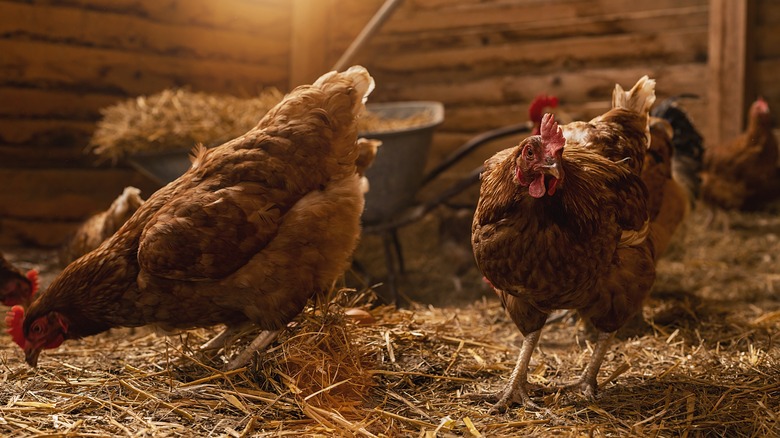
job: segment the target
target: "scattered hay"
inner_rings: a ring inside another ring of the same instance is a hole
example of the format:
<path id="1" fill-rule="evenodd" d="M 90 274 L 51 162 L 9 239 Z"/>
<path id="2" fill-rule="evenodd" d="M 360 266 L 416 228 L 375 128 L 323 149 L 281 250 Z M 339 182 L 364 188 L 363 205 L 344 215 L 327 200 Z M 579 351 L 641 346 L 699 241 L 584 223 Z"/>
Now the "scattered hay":
<path id="1" fill-rule="evenodd" d="M 115 162 L 130 155 L 168 151 L 188 150 L 197 144 L 202 144 L 208 147 L 215 146 L 242 135 L 255 126 L 262 117 L 284 97 L 283 93 L 274 88 L 265 89 L 257 97 L 245 98 L 191 91 L 180 89 L 166 89 L 156 94 L 129 99 L 101 110 L 103 117 L 99 122 L 90 142 L 90 148 L 98 157 Z M 423 125 L 432 121 L 433 114 L 425 111 L 403 118 L 389 118 L 367 111 L 359 121 L 359 132 L 364 133 L 380 133 Z"/>
<path id="2" fill-rule="evenodd" d="M 772 213 L 732 214 L 730 233 L 701 226 L 705 213 L 696 211 L 680 244 L 660 263 L 658 283 L 645 311 L 644 325 L 611 347 L 600 374 L 601 396 L 592 404 L 573 392 L 531 396 L 550 409 L 554 417 L 515 408 L 503 415 L 488 415 L 490 403 L 482 396 L 500 391 L 514 365 L 521 336 L 495 299 L 484 299 L 458 307 L 436 307 L 419 304 L 400 310 L 381 305 L 368 311 L 376 322 L 356 325 L 341 309 L 370 305 L 369 297 L 344 288 L 328 305 L 312 305 L 253 366 L 229 373 L 220 372 L 217 364 L 195 361 L 189 351 L 215 334 L 213 330 L 194 330 L 177 337 L 163 337 L 147 329 L 119 330 L 78 341 L 67 341 L 63 347 L 43 353 L 38 370 L 29 369 L 7 335 L 0 341 L 3 385 L 0 389 L 0 435 L 117 436 L 393 436 L 700 436 L 777 436 L 780 432 L 780 352 L 774 338 L 780 327 L 779 275 L 780 216 Z M 586 328 L 568 318 L 547 326 L 531 363 L 530 380 L 540 384 L 576 378 L 588 362 L 590 345 Z M 18 260 L 48 260 L 46 251 L 5 253 L 24 270 L 33 267 Z M 42 264 L 44 284 L 57 271 Z M 448 277 L 430 288 L 452 288 Z M 410 260 L 409 269 L 417 269 L 417 259 Z"/>

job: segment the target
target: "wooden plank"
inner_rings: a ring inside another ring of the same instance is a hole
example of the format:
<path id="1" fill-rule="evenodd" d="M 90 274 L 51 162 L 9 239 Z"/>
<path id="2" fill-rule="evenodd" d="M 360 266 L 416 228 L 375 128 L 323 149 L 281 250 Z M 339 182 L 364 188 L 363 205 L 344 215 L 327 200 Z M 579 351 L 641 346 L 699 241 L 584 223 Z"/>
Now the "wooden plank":
<path id="1" fill-rule="evenodd" d="M 736 136 L 742 129 L 746 106 L 748 58 L 748 29 L 751 25 L 749 9 L 753 0 L 740 1 L 722 0 L 712 0 L 710 14 L 709 49 L 709 85 L 708 96 L 710 104 L 708 142 L 715 143 Z"/>
<path id="2" fill-rule="evenodd" d="M 698 4 L 706 4 L 708 0 L 697 0 L 682 2 L 667 1 L 663 2 L 651 2 L 616 0 L 489 0 L 469 1 L 457 0 L 405 0 L 413 10 L 438 10 L 455 9 L 466 10 L 484 7 L 494 7 L 508 4 L 513 5 L 522 4 L 528 7 L 534 7 L 542 11 L 551 5 L 558 4 L 571 4 L 580 3 L 579 10 L 586 14 L 590 11 L 605 13 L 621 9 L 666 9 L 677 5 Z M 362 0 L 370 2 L 372 0 Z"/>
<path id="3" fill-rule="evenodd" d="M 260 28 L 278 26 L 277 19 L 281 14 L 289 14 L 288 0 L 222 0 L 218 1 L 208 0 L 158 0 L 154 1 L 122 0 L 36 0 L 36 6 L 45 7 L 54 5 L 79 9 L 111 12 L 128 16 L 133 16 L 159 23 L 185 25 L 207 28 L 230 29 L 241 32 L 257 33 Z M 25 2 L 25 0 L 1 0 L 5 1 Z M 289 22 L 289 19 L 281 19 L 282 23 Z"/>
<path id="4" fill-rule="evenodd" d="M 588 35 L 592 36 L 627 33 L 655 33 L 667 30 L 671 31 L 691 27 L 706 27 L 708 22 L 708 9 L 706 5 L 685 7 L 663 10 L 608 14 L 602 16 L 569 18 L 550 20 L 542 19 L 529 23 L 509 23 L 501 25 L 492 24 L 462 28 L 432 30 L 422 29 L 416 33 L 397 33 L 383 32 L 374 39 L 371 49 L 381 52 L 400 50 L 424 50 L 436 47 L 448 46 L 479 46 L 501 44 L 530 39 L 536 40 Z M 333 38 L 343 38 L 340 34 Z"/>
<path id="5" fill-rule="evenodd" d="M 0 40 L 0 85 L 19 84 L 35 87 L 78 89 L 85 92 L 101 92 L 122 93 L 130 96 L 157 92 L 168 87 L 189 85 L 198 90 L 239 94 L 253 94 L 268 85 L 283 88 L 287 85 L 287 71 L 285 59 L 268 59 L 267 65 L 249 65 L 226 61 L 182 59 L 159 55 L 122 52 L 104 49 L 54 44 L 44 42 Z"/>
<path id="6" fill-rule="evenodd" d="M 755 53 L 755 60 L 758 61 L 780 58 L 780 33 L 777 29 L 778 25 L 764 25 L 756 27 L 754 36 L 750 41 L 753 41 Z"/>
<path id="7" fill-rule="evenodd" d="M 639 61 L 647 63 L 654 59 L 677 63 L 698 61 L 707 50 L 706 29 L 684 29 L 679 31 L 656 34 L 633 34 L 575 38 L 547 41 L 530 41 L 522 43 L 474 48 L 460 48 L 442 49 L 428 52 L 396 53 L 391 56 L 375 56 L 371 61 L 372 67 L 389 72 L 408 72 L 411 68 L 417 73 L 426 70 L 454 69 L 461 70 L 488 71 L 503 67 L 513 71 L 515 65 L 522 65 L 524 69 L 530 69 L 546 67 L 557 70 L 569 62 L 584 66 L 613 65 L 618 62 Z"/>
<path id="8" fill-rule="evenodd" d="M 38 219 L 13 219 L 0 216 L 0 245 L 7 246 L 29 246 L 55 248 L 65 244 L 67 240 L 77 229 L 82 221 L 69 221 Z"/>
<path id="9" fill-rule="evenodd" d="M 777 81 L 780 76 L 780 59 L 771 59 L 762 61 L 756 63 L 755 68 L 755 83 L 756 95 L 747 96 L 747 99 L 751 101 L 759 95 L 767 99 L 770 106 L 775 113 L 780 111 L 780 82 Z M 775 116 L 775 123 L 776 127 L 780 123 Z"/>
<path id="10" fill-rule="evenodd" d="M 67 148 L 86 146 L 91 135 L 95 128 L 95 123 L 87 121 L 56 119 L 0 118 L 0 144 L 34 144 L 46 146 L 57 146 Z"/>
<path id="11" fill-rule="evenodd" d="M 60 145 L 51 146 L 35 145 L 0 145 L 0 168 L 79 168 L 108 167 L 107 163 L 99 164 L 98 158 L 85 152 L 83 145 L 72 147 L 64 147 Z"/>
<path id="12" fill-rule="evenodd" d="M 457 106 L 448 108 L 444 122 L 439 128 L 442 132 L 459 133 L 477 133 L 517 123 L 528 121 L 527 110 L 530 101 L 520 104 L 516 104 L 481 106 Z M 568 105 L 564 103 L 560 105 L 557 110 L 565 114 L 573 120 L 589 120 L 611 109 L 611 101 L 608 97 L 603 100 L 596 100 Z M 693 108 L 698 107 L 704 108 L 706 102 L 689 105 Z"/>
<path id="13" fill-rule="evenodd" d="M 310 84 L 321 75 L 330 70 L 333 60 L 329 58 L 329 40 L 323 36 L 328 34 L 329 24 L 331 20 L 331 12 L 335 5 L 332 1 L 324 0 L 292 0 L 292 24 L 290 58 L 289 85 L 290 89 L 302 84 Z"/>
<path id="14" fill-rule="evenodd" d="M 646 11 L 671 9 L 683 7 L 707 5 L 705 0 L 659 0 L 651 2 L 634 2 L 622 0 L 593 0 L 595 1 L 539 2 L 502 2 L 498 3 L 462 2 L 451 8 L 417 9 L 410 4 L 400 8 L 396 17 L 390 20 L 385 31 L 391 33 L 418 32 L 422 29 L 468 28 L 473 26 L 496 25 L 515 23 L 532 23 L 547 17 L 554 17 L 561 20 L 583 17 L 596 16 L 621 12 Z"/>
<path id="15" fill-rule="evenodd" d="M 698 94 L 705 98 L 706 82 L 700 79 L 706 75 L 707 69 L 706 65 L 698 63 L 688 63 L 651 68 L 642 65 L 623 68 L 590 69 L 552 74 L 538 74 L 534 73 L 507 75 L 491 75 L 472 80 L 458 80 L 427 82 L 417 81 L 403 85 L 395 83 L 378 89 L 374 101 L 433 100 L 442 102 L 447 106 L 461 104 L 488 104 L 514 102 L 529 102 L 540 93 L 548 93 L 557 95 L 565 102 L 583 102 L 595 97 L 608 98 L 616 82 L 628 87 L 644 74 L 648 74 L 657 80 L 658 96 L 676 94 L 684 92 Z"/>
<path id="16" fill-rule="evenodd" d="M 128 184 L 137 187 L 142 190 L 142 195 L 145 199 L 159 187 L 133 170 L 125 169 L 75 170 L 53 169 L 0 169 L 0 181 L 4 181 L 0 188 L 0 245 L 15 245 L 56 246 L 61 245 L 83 220 L 93 214 L 106 209 Z"/>
<path id="17" fill-rule="evenodd" d="M 143 198 L 147 197 L 159 187 L 135 171 L 130 169 L 0 169 L 0 181 L 4 181 L 0 188 L 0 217 L 16 219 L 55 220 L 80 220 L 105 209 L 122 191 L 124 187 L 131 185 L 141 189 Z"/>
<path id="18" fill-rule="evenodd" d="M 758 0 L 756 3 L 756 23 L 761 26 L 775 26 L 780 25 L 780 4 L 775 0 Z"/>
<path id="19" fill-rule="evenodd" d="M 289 49 L 289 15 L 286 10 L 280 9 L 269 15 L 257 18 L 258 24 L 253 33 L 240 32 L 230 29 L 197 27 L 187 24 L 174 24 L 154 22 L 144 18 L 124 14 L 51 5 L 47 6 L 0 2 L 0 35 L 23 35 L 26 39 L 41 40 L 86 46 L 198 59 L 221 59 L 250 64 L 263 64 L 267 58 L 287 56 Z"/>
<path id="20" fill-rule="evenodd" d="M 708 7 L 693 7 L 647 12 L 641 12 L 621 14 L 611 14 L 602 16 L 545 21 L 502 27 L 492 26 L 481 28 L 475 28 L 467 33 L 459 32 L 472 40 L 471 44 L 484 44 L 485 40 L 492 44 L 500 44 L 519 40 L 536 39 L 550 39 L 577 36 L 601 36 L 613 34 L 625 34 L 629 33 L 640 34 L 644 33 L 648 34 L 679 30 L 685 28 L 702 28 L 708 25 Z"/>
<path id="21" fill-rule="evenodd" d="M 100 116 L 100 109 L 114 104 L 121 100 L 126 99 L 124 95 L 101 93 L 88 93 L 66 90 L 56 90 L 37 88 L 21 88 L 10 86 L 0 86 L 0 116 L 31 117 L 39 118 L 54 117 L 84 120 L 97 120 Z"/>

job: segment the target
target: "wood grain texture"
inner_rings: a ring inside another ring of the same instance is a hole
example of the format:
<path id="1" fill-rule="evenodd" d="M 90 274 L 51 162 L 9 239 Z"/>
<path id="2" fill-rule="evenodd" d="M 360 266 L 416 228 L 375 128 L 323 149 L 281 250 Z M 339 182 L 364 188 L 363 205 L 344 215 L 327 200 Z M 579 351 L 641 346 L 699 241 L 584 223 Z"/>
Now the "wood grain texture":
<path id="1" fill-rule="evenodd" d="M 756 89 L 741 91 L 744 101 L 762 93 L 773 107 L 780 107 L 780 50 L 775 29 L 780 20 L 780 3 L 770 0 L 749 0 L 757 13 L 743 17 L 743 23 L 754 22 L 754 34 L 745 34 L 745 50 L 728 52 L 713 39 L 714 17 L 733 34 L 736 14 L 712 9 L 742 3 L 716 0 L 405 0 L 369 43 L 357 53 L 353 63 L 366 65 L 378 84 L 369 101 L 438 100 L 445 104 L 445 122 L 436 132 L 428 163 L 435 163 L 473 136 L 495 127 L 526 120 L 526 105 L 539 93 L 558 94 L 563 109 L 575 118 L 589 118 L 605 109 L 614 83 L 629 85 L 645 73 L 657 78 L 659 98 L 685 93 L 699 94 L 700 99 L 687 99 L 682 103 L 702 132 L 710 133 L 713 126 L 737 126 L 745 111 L 730 110 L 730 96 L 752 81 Z M 384 0 L 227 0 L 216 2 L 209 0 L 0 0 L 0 137 L 0 169 L 60 169 L 94 171 L 94 160 L 82 153 L 101 108 L 119 100 L 175 86 L 187 86 L 196 90 L 249 96 L 265 86 L 287 87 L 310 81 L 336 61 Z M 742 77 L 720 73 L 721 94 L 713 95 L 711 71 L 726 65 L 712 50 L 746 63 Z M 475 152 L 444 177 L 451 178 L 480 164 L 486 156 Z"/>

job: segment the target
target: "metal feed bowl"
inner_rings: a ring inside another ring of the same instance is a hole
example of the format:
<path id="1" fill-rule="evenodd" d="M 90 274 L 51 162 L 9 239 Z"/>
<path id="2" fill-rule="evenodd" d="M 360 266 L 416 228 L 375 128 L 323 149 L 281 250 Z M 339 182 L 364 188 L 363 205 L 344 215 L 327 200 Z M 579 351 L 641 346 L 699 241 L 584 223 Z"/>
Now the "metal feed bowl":
<path id="1" fill-rule="evenodd" d="M 176 179 L 189 169 L 191 165 L 190 156 L 191 149 L 178 149 L 176 150 L 140 153 L 135 154 L 128 158 L 128 163 L 141 174 L 163 186 Z"/>
<path id="2" fill-rule="evenodd" d="M 376 132 L 360 132 L 359 137 L 382 140 L 382 145 L 378 150 L 374 163 L 366 172 L 369 183 L 369 190 L 366 197 L 363 221 L 367 224 L 374 224 L 389 220 L 414 204 L 416 195 L 423 179 L 423 172 L 428 156 L 435 128 L 444 121 L 444 108 L 440 102 L 424 101 L 405 102 L 380 103 L 367 105 L 368 110 L 384 119 L 405 119 L 420 114 L 430 114 L 430 121 L 424 124 L 392 131 Z"/>

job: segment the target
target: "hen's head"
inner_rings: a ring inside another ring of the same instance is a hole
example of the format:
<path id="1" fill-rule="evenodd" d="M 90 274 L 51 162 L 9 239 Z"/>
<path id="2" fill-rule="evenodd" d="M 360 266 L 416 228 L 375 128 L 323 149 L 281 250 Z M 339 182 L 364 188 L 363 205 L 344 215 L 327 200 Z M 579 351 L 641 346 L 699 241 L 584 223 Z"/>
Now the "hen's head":
<path id="1" fill-rule="evenodd" d="M 540 127 L 545 108 L 556 108 L 559 102 L 557 97 L 543 94 L 536 96 L 529 106 L 528 110 L 529 114 L 529 120 L 533 123 L 534 127 L 531 135 L 538 135 L 540 132 Z"/>
<path id="2" fill-rule="evenodd" d="M 67 336 L 68 330 L 68 319 L 58 312 L 50 312 L 42 316 L 29 318 L 25 318 L 25 309 L 16 304 L 6 316 L 6 324 L 13 341 L 24 350 L 26 362 L 33 367 L 37 366 L 38 356 L 43 349 L 51 349 L 60 346 Z"/>
<path id="3" fill-rule="evenodd" d="M 565 140 L 561 129 L 551 114 L 547 113 L 542 119 L 540 128 L 541 134 L 526 138 L 520 145 L 519 154 L 516 159 L 515 178 L 517 183 L 528 188 L 529 194 L 536 198 L 540 198 L 547 194 L 551 196 L 555 194 L 558 186 L 563 181 L 564 175 L 562 164 L 562 157 Z"/>
<path id="4" fill-rule="evenodd" d="M 29 305 L 37 291 L 39 286 L 38 272 L 35 270 L 31 270 L 26 273 L 25 278 L 20 277 L 10 279 L 0 286 L 0 296 L 2 296 L 2 304 L 9 306 L 20 305 L 25 306 Z"/>
<path id="5" fill-rule="evenodd" d="M 763 124 L 771 124 L 771 116 L 769 107 L 767 102 L 761 96 L 755 101 L 754 101 L 750 108 L 749 114 L 749 118 L 757 121 Z"/>

